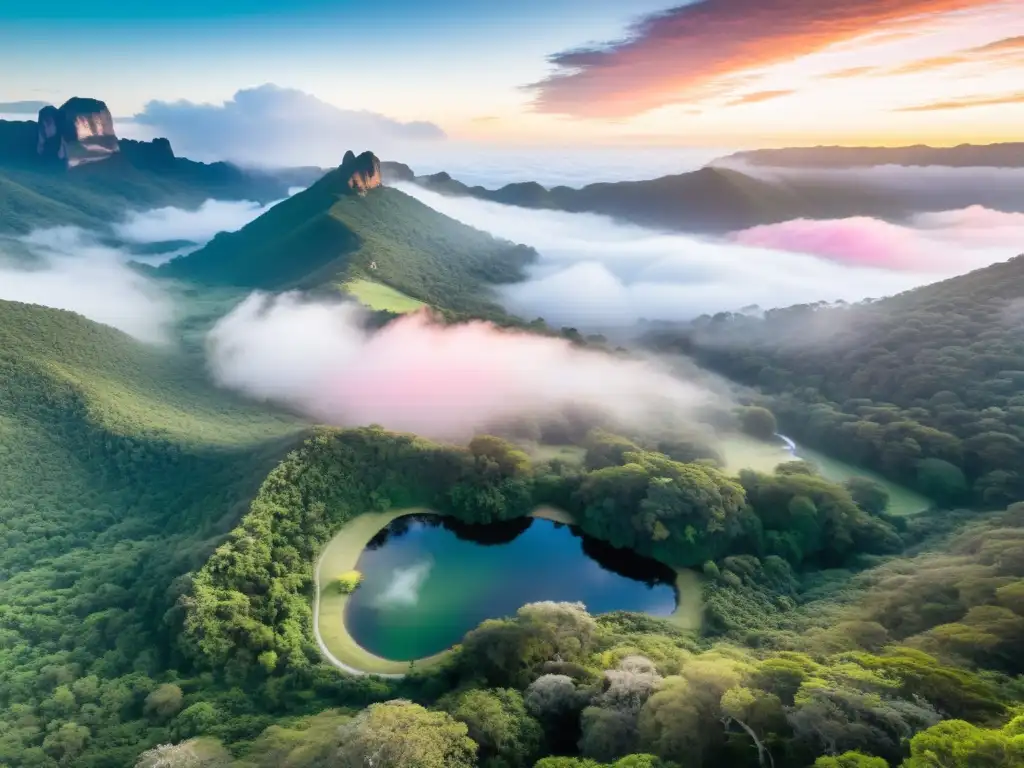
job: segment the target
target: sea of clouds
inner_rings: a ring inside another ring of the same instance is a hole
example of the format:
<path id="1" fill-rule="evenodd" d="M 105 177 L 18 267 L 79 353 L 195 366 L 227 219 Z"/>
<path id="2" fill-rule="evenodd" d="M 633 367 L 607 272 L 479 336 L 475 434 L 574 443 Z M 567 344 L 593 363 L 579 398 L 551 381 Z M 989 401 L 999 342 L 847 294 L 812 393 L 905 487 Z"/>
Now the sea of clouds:
<path id="1" fill-rule="evenodd" d="M 495 235 L 534 246 L 541 256 L 526 282 L 505 287 L 501 293 L 510 309 L 527 317 L 541 316 L 551 323 L 594 329 L 622 328 L 641 320 L 686 320 L 707 313 L 738 310 L 753 304 L 765 309 L 815 301 L 852 301 L 886 296 L 1010 258 L 1024 249 L 1024 214 L 1004 213 L 977 206 L 962 210 L 919 215 L 903 226 L 863 217 L 829 221 L 798 220 L 749 229 L 718 238 L 662 233 L 596 215 L 525 209 L 462 197 L 447 197 L 408 183 L 399 188 L 440 212 Z"/>
<path id="2" fill-rule="evenodd" d="M 499 329 L 482 322 L 447 327 L 421 315 L 407 316 L 377 331 L 368 331 L 362 310 L 350 303 L 308 300 L 294 293 L 276 296 L 255 293 L 215 324 L 207 340 L 209 372 L 218 383 L 256 399 L 288 406 L 322 422 L 341 425 L 372 424 L 453 440 L 524 417 L 546 419 L 575 407 L 603 412 L 614 421 L 661 427 L 665 413 L 675 413 L 683 421 L 722 402 L 704 386 L 652 360 L 618 358 L 575 347 L 564 340 Z M 1005 213 L 980 206 L 915 216 L 900 225 L 862 217 L 828 221 L 789 221 L 712 238 L 661 233 L 594 215 L 520 209 L 471 199 L 442 197 L 414 185 L 401 188 L 439 211 L 495 235 L 537 247 L 541 258 L 525 282 L 503 288 L 502 299 L 517 313 L 583 329 L 625 329 L 639 319 L 676 320 L 755 305 L 766 309 L 795 303 L 885 296 L 1014 256 L 1024 242 L 1024 214 Z M 16 240 L 0 241 L 0 297 L 71 310 L 150 342 L 167 341 L 175 310 L 172 295 L 130 263 L 141 245 L 179 241 L 203 243 L 219 231 L 238 229 L 265 209 L 256 203 L 210 201 L 194 211 L 166 208 L 130 214 L 104 234 L 73 228 L 42 230 Z"/>

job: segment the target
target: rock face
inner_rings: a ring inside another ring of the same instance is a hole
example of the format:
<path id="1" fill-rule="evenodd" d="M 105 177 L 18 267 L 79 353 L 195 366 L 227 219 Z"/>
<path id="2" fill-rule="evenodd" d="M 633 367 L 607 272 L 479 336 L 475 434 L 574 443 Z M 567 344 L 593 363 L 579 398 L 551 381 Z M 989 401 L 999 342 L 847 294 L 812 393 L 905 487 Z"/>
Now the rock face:
<path id="1" fill-rule="evenodd" d="M 59 162 L 70 168 L 107 159 L 119 151 L 119 144 L 114 129 L 112 117 L 104 102 L 94 99 L 74 97 L 59 108 L 48 106 L 40 110 L 38 117 L 37 155 L 46 160 Z"/>
<path id="2" fill-rule="evenodd" d="M 350 150 L 345 153 L 340 169 L 341 173 L 347 177 L 348 188 L 360 195 L 365 195 L 367 191 L 382 186 L 380 160 L 371 152 L 367 151 L 357 156 Z"/>

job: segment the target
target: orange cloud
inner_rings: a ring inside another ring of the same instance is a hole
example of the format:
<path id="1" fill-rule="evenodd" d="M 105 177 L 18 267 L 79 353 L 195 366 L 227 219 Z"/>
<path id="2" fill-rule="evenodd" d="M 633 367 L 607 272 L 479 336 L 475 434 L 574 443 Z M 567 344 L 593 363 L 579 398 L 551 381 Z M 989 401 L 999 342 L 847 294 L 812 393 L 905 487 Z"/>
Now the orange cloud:
<path id="1" fill-rule="evenodd" d="M 784 90 L 773 90 L 763 91 L 746 94 L 728 102 L 726 106 L 736 106 L 740 105 L 758 103 L 776 99 L 796 93 L 797 91 L 790 89 Z"/>
<path id="2" fill-rule="evenodd" d="M 625 39 L 602 46 L 565 51 L 550 58 L 558 71 L 530 88 L 535 91 L 534 108 L 541 112 L 600 118 L 627 117 L 696 97 L 723 77 L 787 61 L 869 34 L 882 26 L 903 22 L 913 17 L 989 6 L 993 0 L 845 0 L 841 4 L 816 0 L 704 0 L 649 16 L 634 25 Z"/>
<path id="3" fill-rule="evenodd" d="M 974 48 L 969 52 L 978 53 L 1001 53 L 1007 51 L 1019 51 L 1024 50 L 1024 36 L 1016 36 L 1018 37 L 1007 38 Z"/>
<path id="4" fill-rule="evenodd" d="M 921 59 L 886 70 L 885 74 L 896 75 L 917 74 L 969 62 L 971 58 L 965 54 L 960 53 Z"/>
<path id="5" fill-rule="evenodd" d="M 1024 103 L 1024 92 L 1013 93 L 1000 96 L 974 97 L 950 100 L 900 108 L 893 111 L 902 112 L 919 112 L 951 110 L 990 106 Z"/>
<path id="6" fill-rule="evenodd" d="M 854 78 L 865 75 L 871 74 L 877 71 L 878 67 L 868 66 L 863 66 L 859 67 L 854 67 L 835 71 L 820 76 L 824 79 L 841 79 Z"/>
<path id="7" fill-rule="evenodd" d="M 891 75 L 916 74 L 958 65 L 983 62 L 987 64 L 997 63 L 1004 59 L 1007 53 L 1011 56 L 1009 63 L 1013 65 L 1017 63 L 1014 54 L 1024 53 L 1024 36 L 999 40 L 985 45 L 979 46 L 948 55 L 925 58 L 883 71 Z"/>

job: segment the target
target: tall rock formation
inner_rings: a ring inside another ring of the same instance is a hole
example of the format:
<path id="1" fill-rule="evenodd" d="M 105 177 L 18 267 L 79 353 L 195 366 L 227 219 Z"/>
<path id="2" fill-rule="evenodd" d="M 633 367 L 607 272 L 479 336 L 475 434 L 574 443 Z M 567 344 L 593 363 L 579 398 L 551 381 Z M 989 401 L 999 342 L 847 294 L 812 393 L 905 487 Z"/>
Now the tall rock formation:
<path id="1" fill-rule="evenodd" d="M 357 156 L 350 150 L 345 153 L 340 169 L 342 175 L 347 176 L 347 186 L 359 195 L 365 195 L 368 190 L 382 186 L 381 165 L 379 160 L 372 152 L 367 151 Z"/>
<path id="2" fill-rule="evenodd" d="M 113 119 L 105 103 L 96 99 L 73 97 L 59 108 L 48 106 L 40 110 L 38 120 L 37 154 L 45 160 L 59 162 L 70 168 L 107 159 L 119 151 L 119 143 L 114 130 Z"/>

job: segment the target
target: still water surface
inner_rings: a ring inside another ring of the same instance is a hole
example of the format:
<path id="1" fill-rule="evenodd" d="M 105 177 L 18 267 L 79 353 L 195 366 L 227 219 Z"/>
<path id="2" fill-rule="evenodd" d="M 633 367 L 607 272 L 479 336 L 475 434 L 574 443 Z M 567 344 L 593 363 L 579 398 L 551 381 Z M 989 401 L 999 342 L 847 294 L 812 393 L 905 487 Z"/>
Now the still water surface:
<path id="1" fill-rule="evenodd" d="M 432 655 L 460 642 L 464 634 L 486 619 L 509 616 L 526 603 L 546 600 L 582 602 L 593 615 L 622 609 L 668 617 L 677 607 L 673 570 L 628 551 L 614 549 L 580 533 L 576 528 L 544 520 L 528 518 L 483 526 L 469 526 L 449 518 L 434 516 L 408 516 L 396 520 L 371 541 L 356 565 L 365 578 L 348 602 L 344 619 L 351 637 L 368 651 L 387 659 L 403 661 Z"/>

